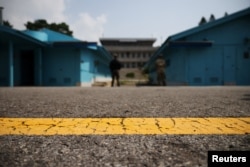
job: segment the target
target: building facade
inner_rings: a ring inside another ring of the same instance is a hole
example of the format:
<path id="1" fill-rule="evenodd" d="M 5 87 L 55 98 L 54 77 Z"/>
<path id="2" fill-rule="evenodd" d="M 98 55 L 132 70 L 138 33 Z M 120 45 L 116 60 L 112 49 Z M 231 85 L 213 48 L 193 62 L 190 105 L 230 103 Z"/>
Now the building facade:
<path id="1" fill-rule="evenodd" d="M 96 81 L 103 81 L 110 80 L 109 63 L 112 57 L 103 47 L 96 45 L 98 43 L 82 41 L 66 35 L 47 29 L 42 29 L 38 31 L 32 31 L 28 30 L 24 31 L 20 31 L 0 25 L 0 86 L 80 86 L 91 86 Z"/>
<path id="2" fill-rule="evenodd" d="M 155 61 L 159 54 L 163 54 L 167 64 L 166 69 L 166 73 L 168 85 L 250 85 L 250 8 L 238 12 L 210 22 L 201 25 L 180 33 L 170 36 L 155 53 L 144 67 L 144 70 L 149 71 L 150 79 L 155 85 L 156 81 Z"/>
<path id="3" fill-rule="evenodd" d="M 157 49 L 156 47 L 152 47 L 156 39 L 152 38 L 101 38 L 100 41 L 103 47 L 105 47 L 108 52 L 112 55 L 116 54 L 117 55 L 120 62 L 122 63 L 123 67 L 121 70 L 120 74 L 122 79 L 126 79 L 126 75 L 130 73 L 130 74 L 133 73 L 135 77 L 133 78 L 137 79 L 142 77 L 141 70 L 141 69 L 146 63 Z"/>

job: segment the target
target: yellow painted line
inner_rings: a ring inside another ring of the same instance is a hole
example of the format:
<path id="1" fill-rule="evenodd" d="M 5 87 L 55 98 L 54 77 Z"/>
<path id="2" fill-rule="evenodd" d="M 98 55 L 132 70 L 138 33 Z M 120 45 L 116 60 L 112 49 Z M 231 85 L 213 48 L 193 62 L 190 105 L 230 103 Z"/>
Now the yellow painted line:
<path id="1" fill-rule="evenodd" d="M 214 117 L 209 118 L 0 118 L 0 135 L 119 135 L 123 134 L 126 135 L 134 135 L 136 134 L 141 135 L 158 134 L 162 135 L 167 134 L 207 134 L 205 135 L 214 134 L 250 134 L 250 117 L 226 118 Z"/>

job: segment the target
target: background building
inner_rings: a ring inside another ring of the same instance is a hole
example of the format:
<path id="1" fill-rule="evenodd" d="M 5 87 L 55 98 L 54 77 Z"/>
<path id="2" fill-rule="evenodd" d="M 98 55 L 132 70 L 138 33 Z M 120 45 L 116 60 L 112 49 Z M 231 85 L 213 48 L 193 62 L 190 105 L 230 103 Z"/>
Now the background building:
<path id="1" fill-rule="evenodd" d="M 101 38 L 100 41 L 101 43 L 111 55 L 112 55 L 116 54 L 123 65 L 123 69 L 121 71 L 121 77 L 123 78 L 127 75 L 125 74 L 131 73 L 131 72 L 135 74 L 135 78 L 138 78 L 141 74 L 141 70 L 140 70 L 146 63 L 157 49 L 156 47 L 153 47 L 153 45 L 156 40 L 155 38 Z"/>
<path id="2" fill-rule="evenodd" d="M 91 86 L 96 81 L 103 81 L 110 80 L 109 63 L 112 58 L 106 50 L 102 47 L 93 42 L 81 41 L 72 37 L 47 29 L 42 29 L 38 31 L 29 31 L 31 30 L 21 31 L 15 30 L 11 28 L 0 25 L 0 86 Z"/>
<path id="3" fill-rule="evenodd" d="M 238 12 L 219 19 L 210 21 L 201 25 L 180 33 L 170 36 L 156 52 L 151 58 L 149 62 L 144 66 L 144 70 L 148 71 L 151 79 L 153 83 L 156 83 L 156 74 L 154 62 L 159 54 L 163 54 L 167 63 L 166 72 L 168 85 L 246 85 L 250 85 L 250 8 Z"/>

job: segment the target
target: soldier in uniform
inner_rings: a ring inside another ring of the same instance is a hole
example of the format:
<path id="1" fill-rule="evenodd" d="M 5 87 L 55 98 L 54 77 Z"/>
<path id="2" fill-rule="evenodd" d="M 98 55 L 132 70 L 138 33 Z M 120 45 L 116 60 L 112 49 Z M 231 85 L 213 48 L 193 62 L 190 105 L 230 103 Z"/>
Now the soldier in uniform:
<path id="1" fill-rule="evenodd" d="M 164 58 L 162 54 L 160 55 L 159 55 L 155 63 L 157 73 L 157 77 L 158 85 L 162 86 L 166 86 L 166 76 L 165 71 L 166 63 Z"/>
<path id="2" fill-rule="evenodd" d="M 112 81 L 111 85 L 113 88 L 115 79 L 117 83 L 117 86 L 120 86 L 119 77 L 120 77 L 119 74 L 119 70 L 120 70 L 122 66 L 121 64 L 117 59 L 117 55 L 115 54 L 113 59 L 110 63 L 109 66 L 111 73 L 112 77 Z"/>

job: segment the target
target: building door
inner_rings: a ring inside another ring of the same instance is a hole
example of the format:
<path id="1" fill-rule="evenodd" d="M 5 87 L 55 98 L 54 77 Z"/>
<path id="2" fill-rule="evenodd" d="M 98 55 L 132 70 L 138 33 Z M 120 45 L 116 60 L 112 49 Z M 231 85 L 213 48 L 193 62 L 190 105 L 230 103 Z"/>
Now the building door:
<path id="1" fill-rule="evenodd" d="M 222 50 L 220 49 L 215 49 L 209 48 L 207 49 L 202 49 L 190 50 L 188 60 L 188 68 L 189 84 L 192 85 L 222 85 L 223 76 L 222 75 Z"/>
<path id="2" fill-rule="evenodd" d="M 233 47 L 225 47 L 224 50 L 224 84 L 227 85 L 232 85 L 236 84 L 236 56 L 235 58 L 236 54 L 236 49 Z"/>
<path id="3" fill-rule="evenodd" d="M 198 53 L 198 54 L 191 51 L 190 52 L 188 58 L 188 84 L 191 85 L 204 85 L 205 83 L 205 65 L 205 61 L 201 53 Z"/>
<path id="4" fill-rule="evenodd" d="M 34 84 L 34 51 L 32 50 L 24 50 L 26 51 L 21 51 L 20 60 L 20 85 L 23 86 L 33 86 Z"/>
<path id="5" fill-rule="evenodd" d="M 206 52 L 204 59 L 205 59 L 205 81 L 206 85 L 222 85 L 223 83 L 223 49 L 217 48 L 209 48 Z"/>

